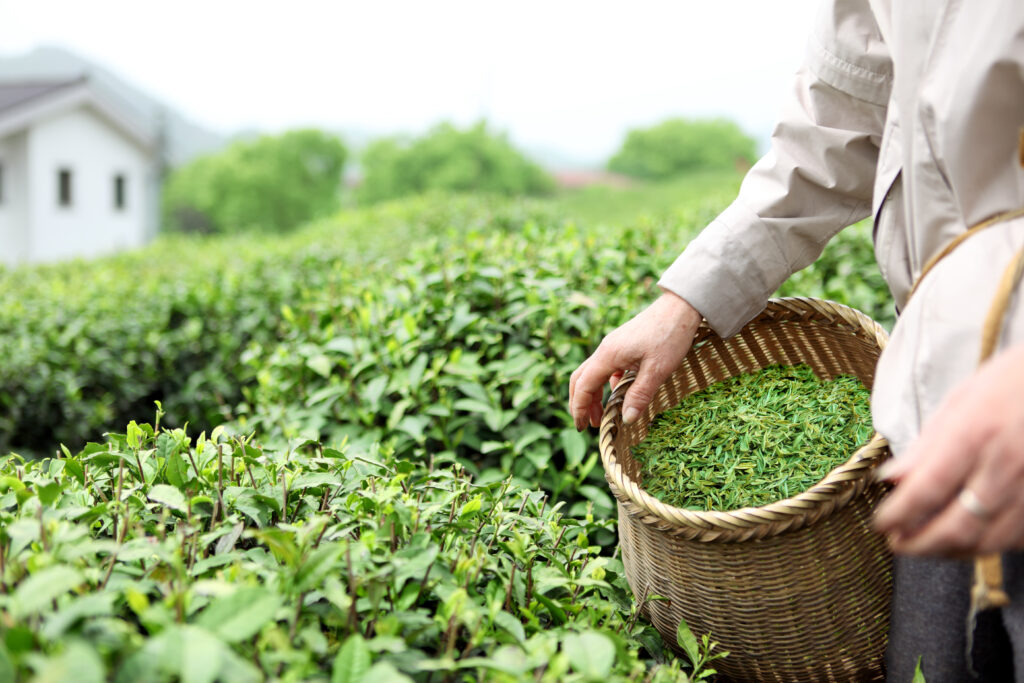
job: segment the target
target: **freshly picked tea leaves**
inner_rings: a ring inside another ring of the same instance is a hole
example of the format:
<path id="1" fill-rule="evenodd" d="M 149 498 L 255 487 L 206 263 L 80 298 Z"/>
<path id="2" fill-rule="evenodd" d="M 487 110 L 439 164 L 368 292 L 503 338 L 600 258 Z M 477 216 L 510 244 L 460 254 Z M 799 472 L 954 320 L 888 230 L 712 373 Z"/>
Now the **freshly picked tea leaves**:
<path id="1" fill-rule="evenodd" d="M 842 376 L 830 381 L 819 380 L 808 365 L 772 366 L 759 371 L 724 380 L 686 397 L 680 405 L 657 416 L 650 426 L 646 439 L 632 449 L 633 457 L 640 463 L 645 491 L 669 505 L 696 510 L 727 510 L 768 504 L 805 491 L 844 461 L 873 435 L 867 389 L 854 377 Z"/>

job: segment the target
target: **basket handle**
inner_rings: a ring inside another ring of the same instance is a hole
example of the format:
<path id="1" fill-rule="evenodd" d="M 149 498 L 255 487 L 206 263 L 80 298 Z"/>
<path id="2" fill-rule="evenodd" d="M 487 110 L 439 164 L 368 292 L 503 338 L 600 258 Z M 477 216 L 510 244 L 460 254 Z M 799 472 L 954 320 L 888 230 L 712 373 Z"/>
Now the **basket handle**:
<path id="1" fill-rule="evenodd" d="M 1024 271 L 1024 249 L 1020 249 L 1005 269 L 983 325 L 979 366 L 991 357 L 998 346 L 1009 305 L 1013 295 Z M 1004 588 L 1001 556 L 997 554 L 988 554 L 975 559 L 974 581 L 971 591 L 971 614 L 992 607 L 1001 607 L 1010 603 L 1009 597 Z"/>

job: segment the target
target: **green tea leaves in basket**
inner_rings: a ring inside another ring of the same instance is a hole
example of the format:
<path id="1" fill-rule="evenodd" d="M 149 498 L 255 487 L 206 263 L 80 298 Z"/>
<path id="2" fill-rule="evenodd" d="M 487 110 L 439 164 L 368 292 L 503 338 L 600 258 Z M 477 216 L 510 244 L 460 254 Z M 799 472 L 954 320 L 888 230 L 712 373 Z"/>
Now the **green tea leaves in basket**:
<path id="1" fill-rule="evenodd" d="M 872 436 L 869 393 L 855 377 L 842 376 L 828 382 L 818 379 L 808 365 L 772 366 L 759 371 L 727 379 L 685 397 L 680 405 L 657 416 L 650 426 L 647 437 L 631 450 L 641 468 L 644 490 L 665 503 L 682 508 L 721 511 L 767 504 L 799 494 L 820 481 L 832 469 L 845 461 Z"/>

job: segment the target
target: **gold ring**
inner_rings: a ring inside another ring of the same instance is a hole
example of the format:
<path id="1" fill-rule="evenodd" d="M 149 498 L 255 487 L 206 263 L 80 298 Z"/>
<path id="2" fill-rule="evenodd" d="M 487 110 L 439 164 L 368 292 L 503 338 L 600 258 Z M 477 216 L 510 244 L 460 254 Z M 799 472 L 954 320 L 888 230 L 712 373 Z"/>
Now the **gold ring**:
<path id="1" fill-rule="evenodd" d="M 992 512 L 983 504 L 975 493 L 970 488 L 963 488 L 958 496 L 958 500 L 963 507 L 973 515 L 982 520 L 987 520 L 992 516 Z"/>

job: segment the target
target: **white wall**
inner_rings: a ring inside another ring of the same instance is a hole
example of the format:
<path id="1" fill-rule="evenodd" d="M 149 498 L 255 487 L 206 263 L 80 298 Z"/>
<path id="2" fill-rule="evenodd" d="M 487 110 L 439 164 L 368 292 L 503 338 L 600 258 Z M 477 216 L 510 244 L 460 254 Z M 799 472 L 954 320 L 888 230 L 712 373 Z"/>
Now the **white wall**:
<path id="1" fill-rule="evenodd" d="M 148 189 L 151 170 L 146 153 L 90 108 L 84 106 L 33 125 L 28 134 L 29 213 L 32 224 L 27 258 L 34 262 L 56 261 L 76 257 L 90 257 L 143 245 L 147 239 L 147 224 L 151 211 L 147 204 L 152 199 Z M 58 170 L 68 168 L 72 174 L 72 201 L 70 206 L 61 206 L 58 201 Z M 122 173 L 126 178 L 126 204 L 122 211 L 114 208 L 114 176 Z"/>
<path id="2" fill-rule="evenodd" d="M 28 229 L 27 136 L 22 133 L 0 140 L 0 165 L 2 169 L 0 205 L 0 264 L 13 265 L 25 261 L 28 256 Z"/>

